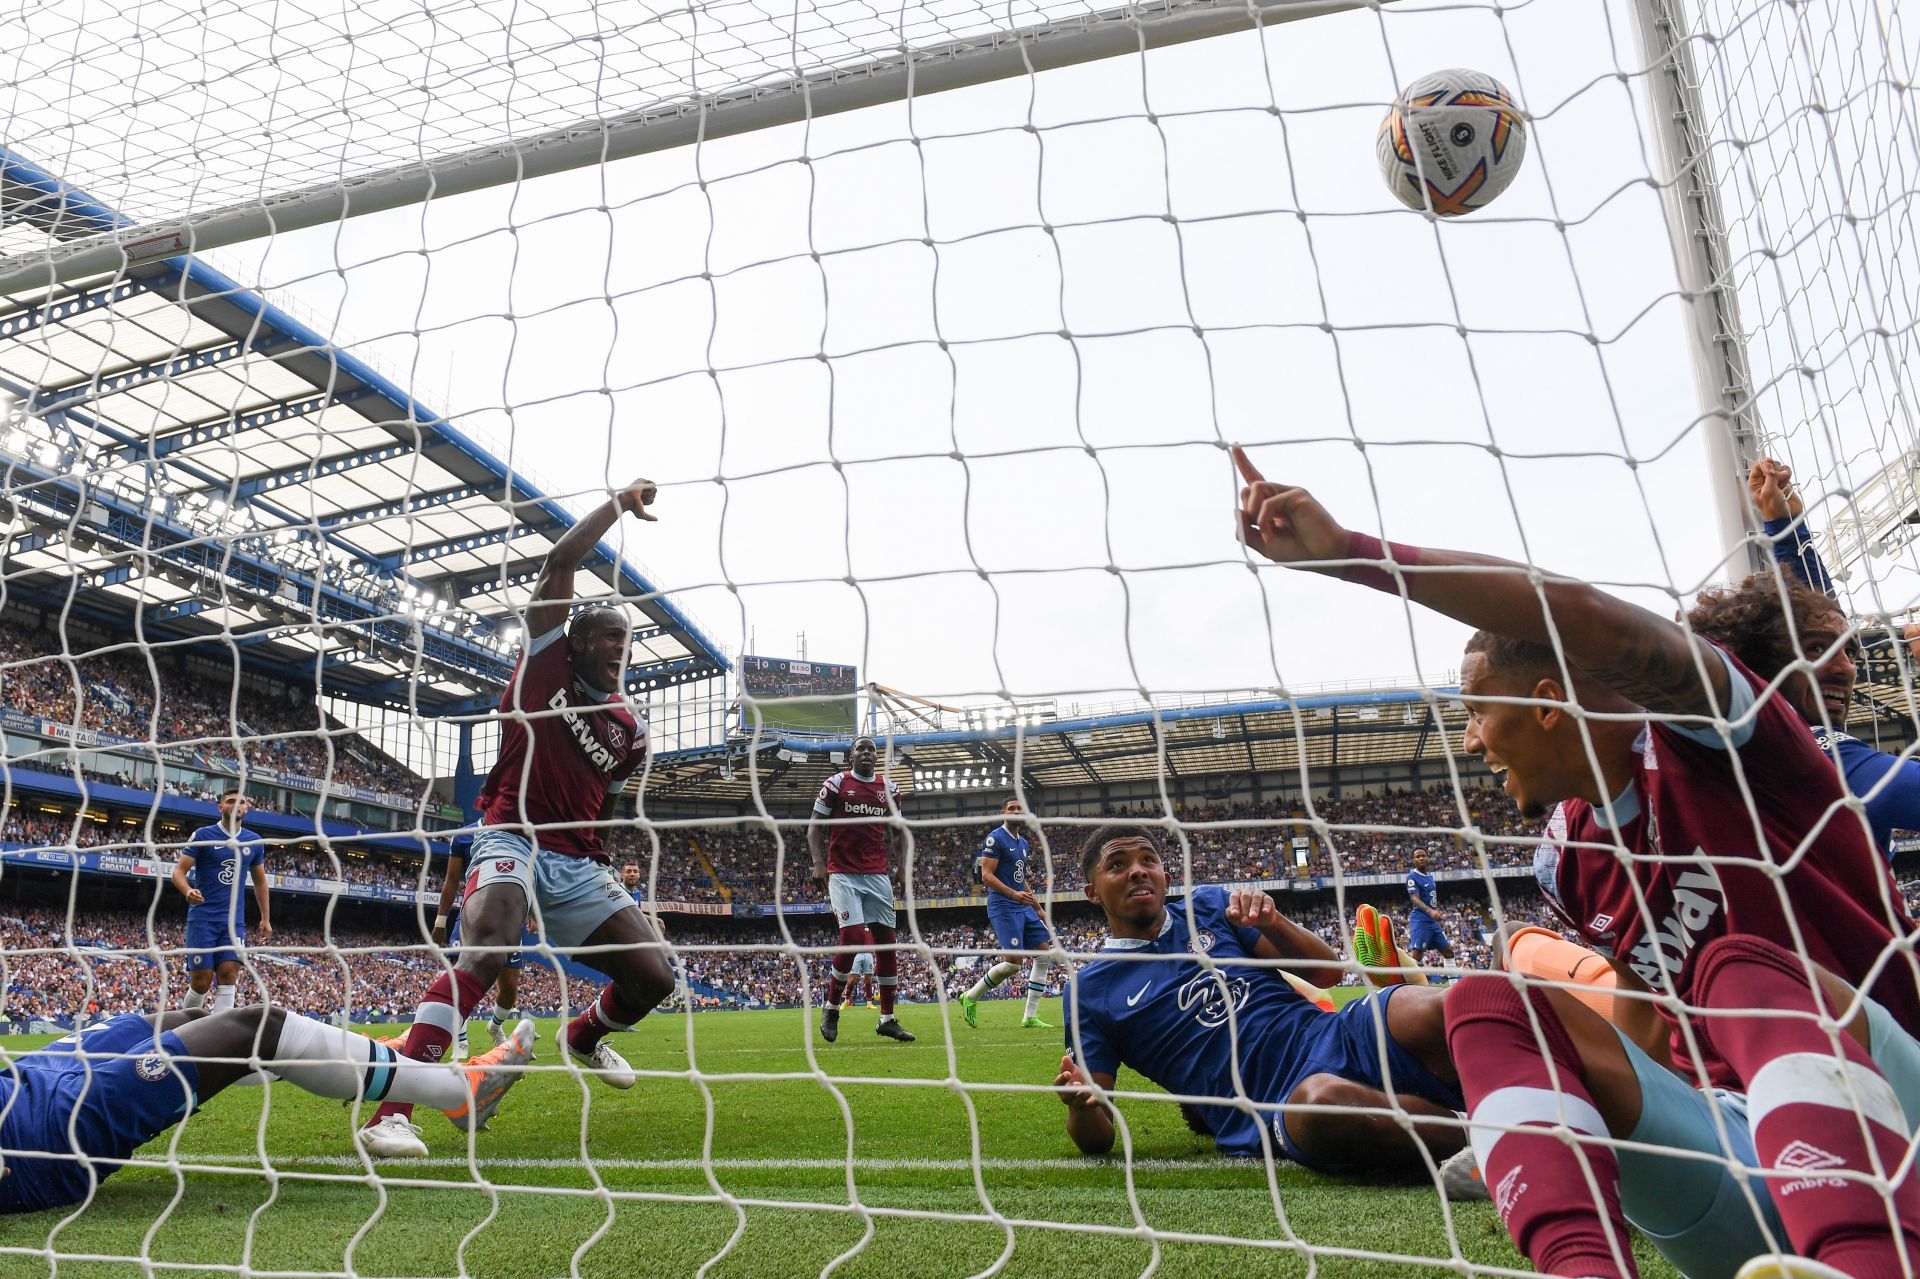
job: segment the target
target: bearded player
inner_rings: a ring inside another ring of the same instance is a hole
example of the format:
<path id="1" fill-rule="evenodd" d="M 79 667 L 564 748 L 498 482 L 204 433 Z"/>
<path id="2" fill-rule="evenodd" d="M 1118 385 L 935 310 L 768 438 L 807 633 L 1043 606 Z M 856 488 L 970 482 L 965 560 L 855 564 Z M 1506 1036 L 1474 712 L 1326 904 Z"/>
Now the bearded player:
<path id="1" fill-rule="evenodd" d="M 463 945 L 456 965 L 431 983 L 400 1051 L 412 1060 L 440 1061 L 451 1046 L 457 1028 L 500 975 L 531 911 L 555 951 L 591 947 L 590 963 L 612 979 L 592 1004 L 559 1032 L 563 1052 L 586 1073 L 615 1088 L 632 1088 L 636 1076 L 604 1036 L 629 1028 L 671 994 L 675 984 L 660 938 L 612 872 L 597 829 L 613 816 L 619 791 L 646 762 L 646 735 L 621 694 L 632 629 L 622 609 L 594 604 L 567 618 L 577 568 L 624 512 L 650 522 L 655 485 L 638 480 L 579 521 L 554 545 L 541 570 L 525 618 L 527 644 L 502 698 L 500 751 L 478 797 L 482 826 L 475 835 L 462 915 Z M 405 1105 L 384 1106 L 359 1136 L 363 1149 L 380 1157 L 421 1157 L 427 1153 Z"/>
<path id="2" fill-rule="evenodd" d="M 237 786 L 223 793 L 218 803 L 219 821 L 194 831 L 174 864 L 170 879 L 189 903 L 185 936 L 190 987 L 182 1006 L 189 1010 L 203 1007 L 212 988 L 211 1012 L 233 1009 L 238 978 L 242 968 L 239 950 L 248 939 L 242 882 L 251 884 L 259 913 L 258 940 L 270 941 L 269 890 L 264 864 L 265 840 L 243 824 L 252 803 Z"/>
<path id="3" fill-rule="evenodd" d="M 1447 994 L 1448 1045 L 1462 1077 L 1484 1180 L 1520 1250 L 1548 1274 L 1620 1279 L 1636 1274 L 1625 1227 L 1631 1221 L 1686 1275 L 1900 1275 L 1920 1245 L 1920 1177 L 1885 1186 L 1885 1170 L 1899 1167 L 1920 1093 L 1906 1067 L 1920 1013 L 1913 961 L 1894 942 L 1913 928 L 1891 879 L 1858 820 L 1833 820 L 1846 799 L 1838 776 L 1793 710 L 1727 653 L 1668 620 L 1587 586 L 1489 556 L 1391 544 L 1342 528 L 1304 489 L 1269 483 L 1240 450 L 1242 539 L 1269 559 L 1395 592 L 1478 628 L 1460 669 L 1466 752 L 1483 757 L 1525 815 L 1550 817 L 1535 873 L 1554 908 L 1618 973 L 1612 1024 L 1564 990 L 1518 988 L 1503 976 L 1468 975 Z M 1823 1019 L 1847 1013 L 1858 1033 L 1830 1033 Z M 1802 1256 L 1785 1261 L 1773 1256 L 1783 1242 Z"/>
<path id="4" fill-rule="evenodd" d="M 989 832 L 977 857 L 978 873 L 987 893 L 988 921 L 1005 953 L 958 999 L 967 1025 L 977 1027 L 978 1001 L 989 991 L 1020 972 L 1020 951 L 1042 951 L 1052 945 L 1051 935 L 1037 908 L 1037 898 L 1030 889 L 1027 869 L 1031 843 L 1018 827 L 1026 811 L 1020 799 L 1009 799 L 1003 807 L 1004 821 Z M 1022 1028 L 1051 1029 L 1038 1015 L 1050 967 L 1050 957 L 1040 953 L 1033 958 L 1029 974 Z"/>
<path id="5" fill-rule="evenodd" d="M 838 1039 L 840 1011 L 852 979 L 851 959 L 862 950 L 873 949 L 880 1010 L 876 1034 L 904 1043 L 916 1039 L 895 1018 L 899 955 L 894 946 L 896 939 L 893 875 L 897 868 L 897 847 L 886 819 L 898 813 L 898 786 L 877 773 L 878 749 L 873 738 L 861 735 L 852 744 L 849 769 L 828 777 L 819 791 L 807 833 L 813 886 L 828 896 L 839 926 L 839 947 L 833 955 L 827 1002 L 819 1030 L 829 1044 Z"/>

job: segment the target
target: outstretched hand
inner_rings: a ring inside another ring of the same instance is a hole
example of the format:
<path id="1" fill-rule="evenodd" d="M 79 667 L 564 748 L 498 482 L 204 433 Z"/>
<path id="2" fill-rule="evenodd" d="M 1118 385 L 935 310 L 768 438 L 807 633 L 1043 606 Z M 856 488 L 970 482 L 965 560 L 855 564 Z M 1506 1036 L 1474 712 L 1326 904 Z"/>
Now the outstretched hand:
<path id="1" fill-rule="evenodd" d="M 1277 563 L 1299 565 L 1348 558 L 1349 533 L 1305 489 L 1266 481 L 1242 448 L 1234 447 L 1231 455 L 1245 483 L 1240 492 L 1239 526 L 1241 539 L 1247 546 Z"/>
<path id="2" fill-rule="evenodd" d="M 652 505 L 657 498 L 657 487 L 654 482 L 644 479 L 637 479 L 615 493 L 614 500 L 623 510 L 645 521 L 656 522 L 657 517 L 649 513 L 646 508 Z"/>
<path id="3" fill-rule="evenodd" d="M 1090 1076 L 1068 1054 L 1061 1059 L 1060 1070 L 1053 1085 L 1061 1099 L 1071 1110 L 1096 1110 L 1101 1104 L 1099 1093 Z"/>

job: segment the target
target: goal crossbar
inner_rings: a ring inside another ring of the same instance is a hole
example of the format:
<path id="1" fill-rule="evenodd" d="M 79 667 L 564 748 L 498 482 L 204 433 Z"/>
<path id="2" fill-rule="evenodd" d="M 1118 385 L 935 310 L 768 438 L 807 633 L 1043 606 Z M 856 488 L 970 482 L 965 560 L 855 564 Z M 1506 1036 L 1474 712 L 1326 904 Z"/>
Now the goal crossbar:
<path id="1" fill-rule="evenodd" d="M 0 259 L 0 294 L 16 294 L 133 269 L 172 257 L 592 165 L 921 96 L 1286 22 L 1374 6 L 1381 0 L 1156 0 L 894 52 L 816 71 L 663 101 L 619 115 L 246 201 L 182 218 L 129 225 Z"/>

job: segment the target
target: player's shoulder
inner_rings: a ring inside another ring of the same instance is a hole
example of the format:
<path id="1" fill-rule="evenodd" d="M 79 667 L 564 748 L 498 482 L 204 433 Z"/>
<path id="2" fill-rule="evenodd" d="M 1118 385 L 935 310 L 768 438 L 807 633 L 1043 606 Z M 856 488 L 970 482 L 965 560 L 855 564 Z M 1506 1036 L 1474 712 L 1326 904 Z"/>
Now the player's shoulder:
<path id="1" fill-rule="evenodd" d="M 1851 735 L 1840 729 L 1823 724 L 1816 724 L 1809 727 L 1815 742 L 1823 751 L 1840 756 L 1883 753 L 1860 739 Z"/>
<path id="2" fill-rule="evenodd" d="M 1567 860 L 1567 847 L 1583 817 L 1584 801 L 1571 800 L 1558 803 L 1548 819 L 1540 843 L 1536 845 L 1533 868 L 1535 881 L 1543 895 L 1554 906 L 1564 908 L 1563 877 Z"/>
<path id="3" fill-rule="evenodd" d="M 1230 890 L 1221 884 L 1200 885 L 1192 890 L 1190 897 L 1194 918 L 1204 923 L 1216 923 L 1224 918 L 1230 899 Z M 1176 918 L 1182 912 L 1176 911 Z"/>
<path id="4" fill-rule="evenodd" d="M 822 792 L 839 794 L 849 774 L 845 769 L 831 774 L 822 781 Z"/>

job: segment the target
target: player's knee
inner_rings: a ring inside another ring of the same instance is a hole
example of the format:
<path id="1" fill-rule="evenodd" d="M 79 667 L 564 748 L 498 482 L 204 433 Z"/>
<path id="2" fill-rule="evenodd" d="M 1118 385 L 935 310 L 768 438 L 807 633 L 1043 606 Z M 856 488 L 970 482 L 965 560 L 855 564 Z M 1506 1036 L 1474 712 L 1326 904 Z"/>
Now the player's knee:
<path id="1" fill-rule="evenodd" d="M 1432 987 L 1401 987 L 1394 995 L 1388 1007 L 1388 1030 L 1395 1041 L 1418 1057 L 1444 1056 L 1447 1030 L 1446 992 Z"/>
<path id="2" fill-rule="evenodd" d="M 455 970 L 477 981 L 484 987 L 491 986 L 505 968 L 507 958 L 505 954 L 474 949 L 472 945 L 464 945 L 454 966 Z"/>
<path id="3" fill-rule="evenodd" d="M 675 984 L 673 972 L 664 954 L 656 949 L 649 949 L 635 954 L 622 976 L 621 987 L 623 996 L 641 1008 L 653 1008 L 672 994 Z"/>
<path id="4" fill-rule="evenodd" d="M 1327 1170 L 1341 1166 L 1350 1152 L 1353 1123 L 1369 1118 L 1362 1111 L 1379 1109 L 1385 1100 L 1375 1089 L 1326 1073 L 1309 1076 L 1300 1082 L 1289 1097 L 1285 1125 L 1287 1137 L 1310 1165 Z"/>

